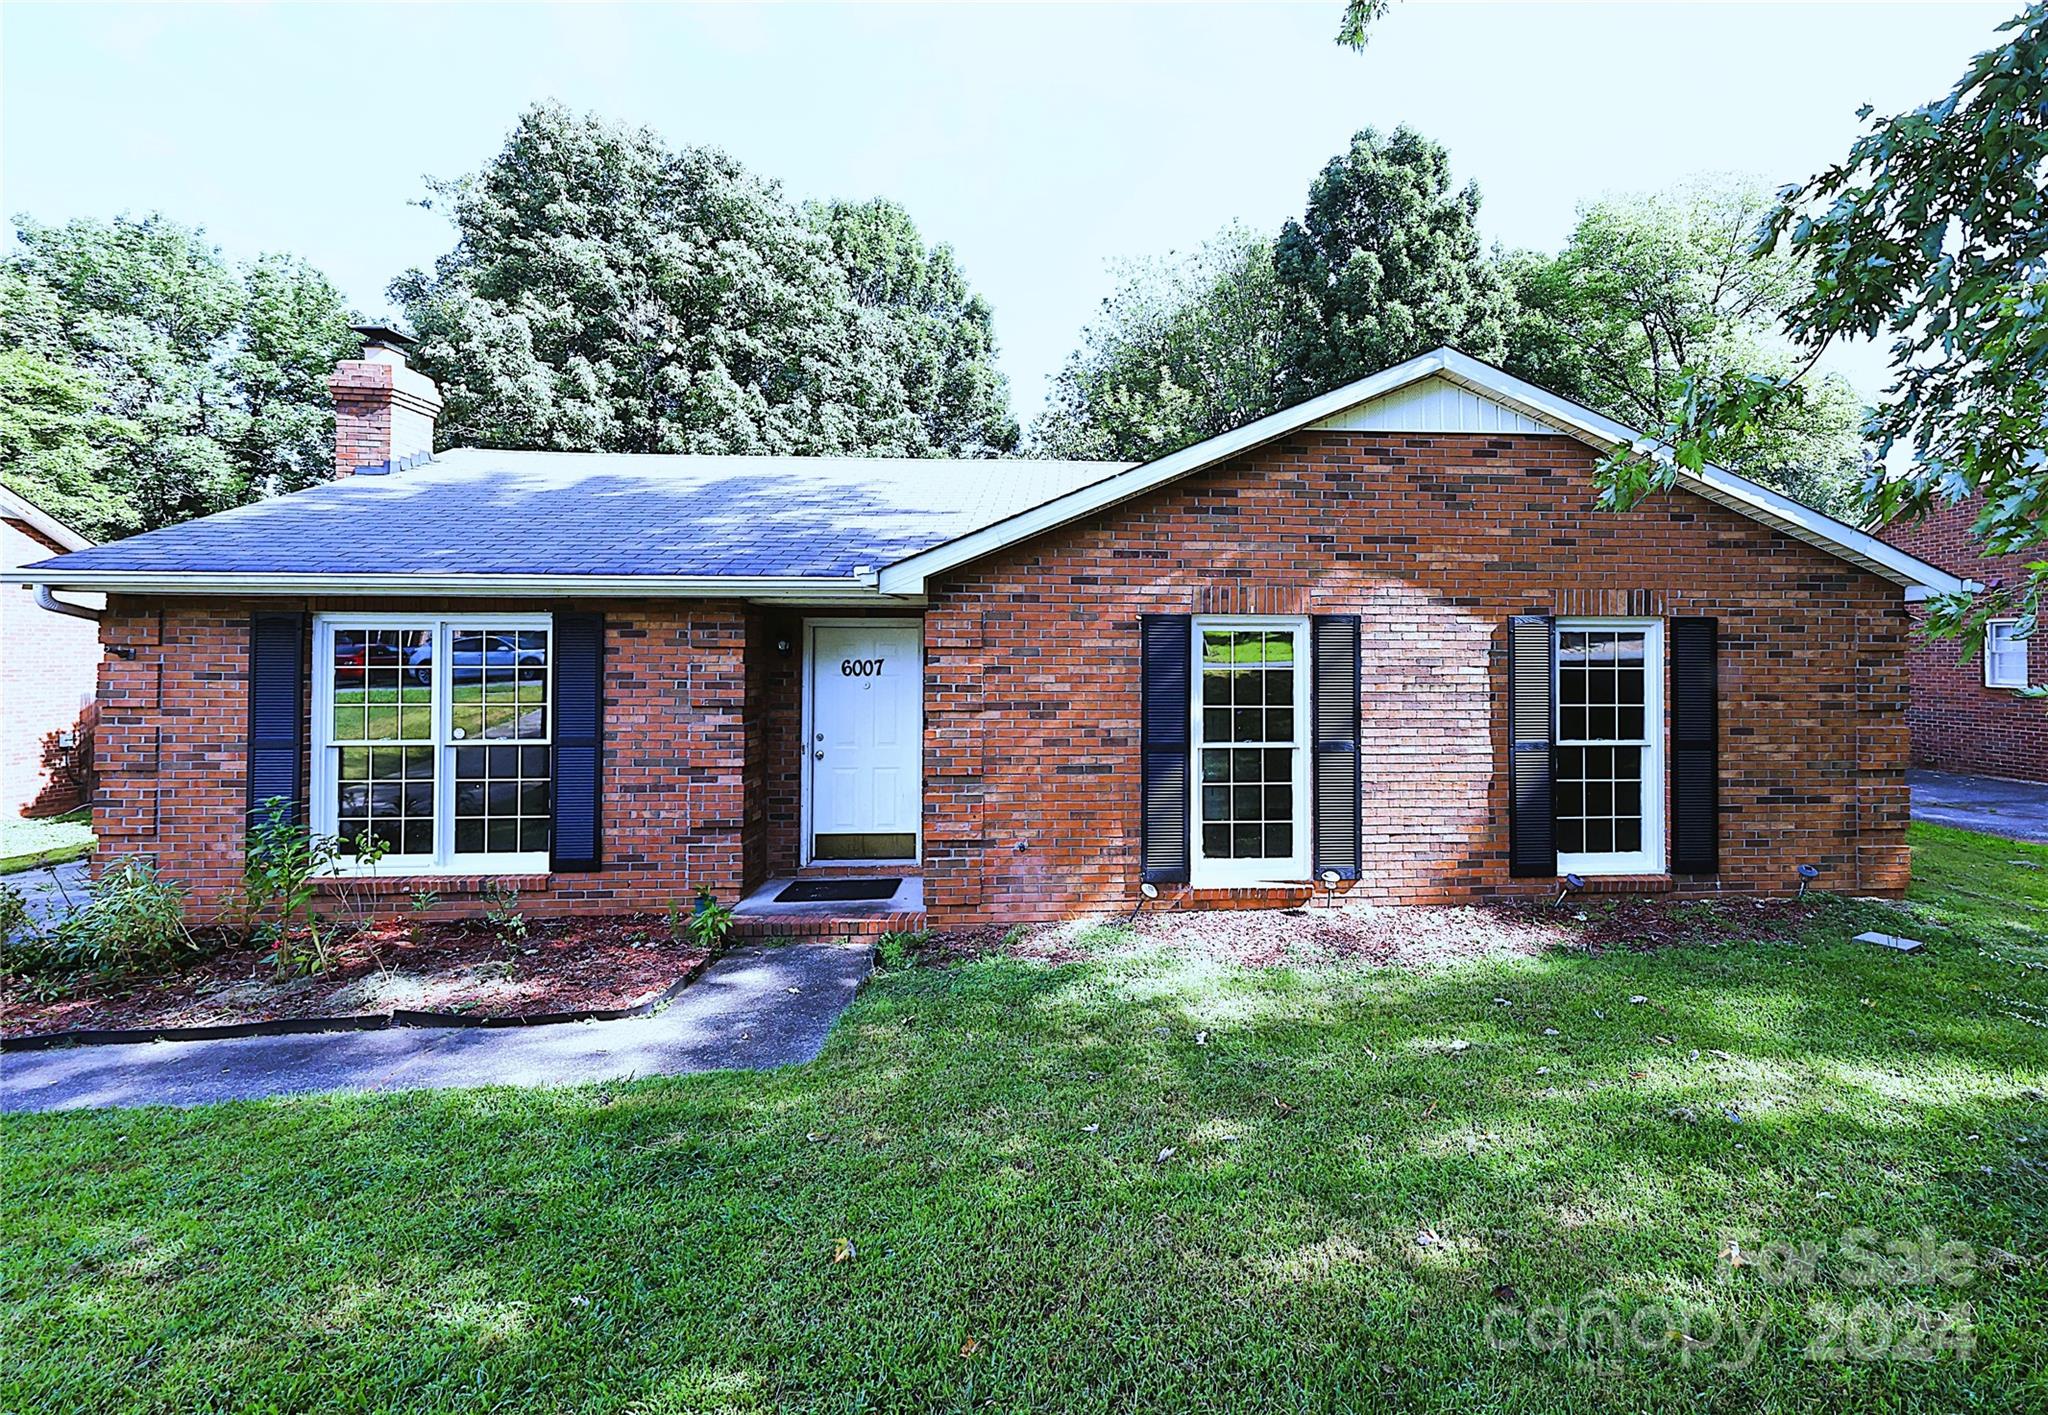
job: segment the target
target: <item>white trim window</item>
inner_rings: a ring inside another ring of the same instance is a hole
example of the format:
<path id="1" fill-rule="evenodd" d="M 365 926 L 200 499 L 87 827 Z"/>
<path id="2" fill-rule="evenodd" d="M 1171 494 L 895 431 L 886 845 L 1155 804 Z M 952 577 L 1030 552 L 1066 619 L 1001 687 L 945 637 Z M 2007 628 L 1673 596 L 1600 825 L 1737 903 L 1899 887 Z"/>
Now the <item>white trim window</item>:
<path id="1" fill-rule="evenodd" d="M 379 869 L 387 873 L 533 873 L 548 869 L 551 830 L 552 626 L 548 615 L 463 615 L 351 614 L 315 618 L 312 803 L 314 831 L 336 837 L 351 856 L 370 838 L 385 846 Z"/>
<path id="2" fill-rule="evenodd" d="M 1987 621 L 1985 628 L 1984 660 L 1984 683 L 1987 688 L 2023 690 L 2029 686 L 2028 638 L 2017 637 L 2020 621 L 2013 619 Z"/>
<path id="3" fill-rule="evenodd" d="M 1654 874 L 1664 869 L 1663 670 L 1662 623 L 1654 620 L 1561 619 L 1557 623 L 1555 663 L 1554 814 L 1559 871 L 1587 875 Z"/>
<path id="4" fill-rule="evenodd" d="M 1309 753 L 1307 746 L 1310 641 L 1306 619 L 1232 616 L 1193 619 L 1193 884 L 1211 887 L 1305 880 L 1309 875 Z"/>

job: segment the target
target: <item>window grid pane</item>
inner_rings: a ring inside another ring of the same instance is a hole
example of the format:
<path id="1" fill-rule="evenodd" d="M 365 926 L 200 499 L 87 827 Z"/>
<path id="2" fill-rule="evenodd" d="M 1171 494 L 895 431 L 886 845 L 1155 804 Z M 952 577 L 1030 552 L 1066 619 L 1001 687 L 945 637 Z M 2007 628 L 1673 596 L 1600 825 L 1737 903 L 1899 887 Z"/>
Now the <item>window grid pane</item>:
<path id="1" fill-rule="evenodd" d="M 1295 771 L 1298 716 L 1294 700 L 1296 640 L 1294 631 L 1266 629 L 1204 629 L 1202 635 L 1200 797 L 1202 855 L 1210 859 L 1289 859 L 1295 854 Z"/>
<path id="2" fill-rule="evenodd" d="M 2028 678 L 2028 641 L 2013 636 L 2018 624 L 2010 622 L 1993 622 L 1986 625 L 1986 685 L 1996 687 L 2026 687 Z"/>
<path id="3" fill-rule="evenodd" d="M 333 675 L 331 740 L 338 742 L 431 742 L 435 731 L 432 692 L 434 638 L 432 629 L 383 628 L 336 629 L 332 639 L 331 664 Z"/>
<path id="4" fill-rule="evenodd" d="M 334 832 L 350 855 L 364 838 L 382 841 L 388 854 L 443 860 L 441 841 L 450 840 L 455 854 L 543 854 L 550 847 L 550 630 L 506 627 L 485 621 L 443 620 L 428 626 L 335 626 L 330 637 L 328 705 L 335 809 Z M 437 713 L 436 693 L 448 692 L 446 722 Z M 453 816 L 443 825 L 436 817 L 442 809 Z"/>
<path id="5" fill-rule="evenodd" d="M 336 834 L 346 854 L 357 855 L 365 838 L 380 841 L 388 853 L 398 855 L 430 855 L 434 854 L 435 750 L 427 746 L 345 747 L 338 751 L 337 818 Z"/>
<path id="6" fill-rule="evenodd" d="M 454 846 L 456 854 L 486 854 L 536 852 L 548 850 L 551 810 L 548 748 L 541 746 L 507 745 L 462 746 L 453 750 L 455 803 Z"/>
<path id="7" fill-rule="evenodd" d="M 1648 722 L 1648 636 L 1641 630 L 1560 630 L 1558 637 L 1557 749 L 1554 806 L 1557 850 L 1563 855 L 1633 854 L 1644 849 L 1643 775 L 1653 724 Z"/>

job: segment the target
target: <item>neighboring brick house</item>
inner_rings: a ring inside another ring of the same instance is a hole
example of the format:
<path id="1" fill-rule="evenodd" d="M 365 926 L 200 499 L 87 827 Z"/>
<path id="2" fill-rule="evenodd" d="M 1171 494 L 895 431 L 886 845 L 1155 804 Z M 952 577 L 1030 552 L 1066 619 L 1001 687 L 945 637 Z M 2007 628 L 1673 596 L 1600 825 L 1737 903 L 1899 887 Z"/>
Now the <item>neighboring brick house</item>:
<path id="1" fill-rule="evenodd" d="M 43 609 L 25 588 L 11 586 L 0 593 L 0 817 L 47 816 L 75 809 L 85 801 L 89 776 L 96 677 L 100 655 L 97 630 L 88 618 Z M 18 494 L 0 486 L 0 571 L 10 571 L 57 554 L 85 549 L 93 544 Z M 77 607 L 90 611 L 98 602 Z"/>
<path id="2" fill-rule="evenodd" d="M 1451 350 L 1440 350 L 1150 464 L 631 456 L 451 450 L 420 463 L 436 398 L 390 338 L 336 373 L 344 453 L 335 483 L 32 567 L 14 578 L 108 594 L 98 829 L 103 850 L 151 852 L 206 910 L 225 908 L 240 880 L 245 813 L 272 796 L 300 802 L 318 831 L 384 842 L 376 890 L 434 886 L 447 909 L 473 909 L 490 880 L 512 880 L 530 911 L 642 910 L 706 889 L 762 909 L 793 875 L 905 876 L 936 927 L 1129 909 L 1149 882 L 1172 904 L 1298 903 L 1325 882 L 1373 901 L 1453 901 L 1552 889 L 1567 871 L 1606 891 L 1787 893 L 1810 863 L 1827 889 L 1896 895 L 1908 883 L 1905 696 L 1909 598 L 1961 587 L 1952 575 L 1741 478 L 1711 469 L 1623 516 L 1595 509 L 1592 469 L 1630 430 Z"/>
<path id="3" fill-rule="evenodd" d="M 2048 685 L 2048 636 L 2016 637 L 2017 619 L 1999 619 L 1969 646 L 1971 658 L 1965 663 L 1962 640 L 1917 641 L 1910 652 L 1911 697 L 1908 709 L 1914 765 L 1939 770 L 2048 782 L 2048 701 L 2021 696 L 2020 688 Z M 1974 499 L 1941 507 L 1920 520 L 1891 526 L 1883 534 L 1889 542 L 1947 571 L 1987 585 L 2023 583 L 2025 565 L 2041 551 L 1986 558 L 1970 532 L 1982 504 Z"/>

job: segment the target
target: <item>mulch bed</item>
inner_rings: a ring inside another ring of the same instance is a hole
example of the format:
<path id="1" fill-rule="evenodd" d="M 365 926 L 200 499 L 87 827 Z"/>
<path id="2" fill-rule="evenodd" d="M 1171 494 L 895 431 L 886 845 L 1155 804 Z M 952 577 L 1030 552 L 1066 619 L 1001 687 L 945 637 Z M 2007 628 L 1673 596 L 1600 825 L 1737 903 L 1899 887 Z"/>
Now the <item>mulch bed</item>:
<path id="1" fill-rule="evenodd" d="M 379 926 L 338 947 L 326 972 L 275 981 L 267 947 L 236 942 L 170 975 L 86 982 L 63 997 L 40 999 L 32 982 L 18 978 L 0 979 L 0 1038 L 71 1031 L 186 1027 L 324 1017 L 374 1016 L 404 1010 L 509 1018 L 631 1008 L 649 1001 L 708 962 L 709 950 L 670 941 L 665 917 L 648 915 L 531 921 L 525 938 L 504 937 L 476 921 Z"/>
<path id="2" fill-rule="evenodd" d="M 1310 905 L 1282 910 L 1144 912 L 1127 934 L 1120 920 L 936 932 L 918 955 L 925 965 L 941 967 L 993 955 L 1054 964 L 1082 960 L 1109 946 L 1131 944 L 1186 948 L 1244 967 L 1314 966 L 1343 963 L 1398 967 L 1430 967 L 1482 957 L 1537 954 L 1560 947 L 1598 953 L 1613 949 L 1641 951 L 1694 943 L 1791 937 L 1827 905 L 1819 895 L 1805 900 L 1676 901 L 1648 896 L 1566 901 L 1560 908 L 1547 899 L 1500 901 L 1467 906 Z"/>

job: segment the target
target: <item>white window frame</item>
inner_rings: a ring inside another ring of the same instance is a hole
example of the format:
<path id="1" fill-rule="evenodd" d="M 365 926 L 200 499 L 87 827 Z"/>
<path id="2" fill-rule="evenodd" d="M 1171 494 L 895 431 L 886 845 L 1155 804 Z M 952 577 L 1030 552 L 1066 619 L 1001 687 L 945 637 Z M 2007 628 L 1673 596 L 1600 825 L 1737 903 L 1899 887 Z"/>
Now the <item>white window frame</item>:
<path id="1" fill-rule="evenodd" d="M 1666 872 L 1665 821 L 1668 803 L 1666 772 L 1664 686 L 1666 667 L 1662 619 L 1602 618 L 1557 618 L 1551 652 L 1553 752 L 1565 745 L 1644 747 L 1643 848 L 1633 852 L 1557 854 L 1557 868 L 1560 875 L 1605 876 L 1656 875 Z M 1614 739 L 1565 743 L 1561 740 L 1560 645 L 1562 634 L 1575 631 L 1606 632 L 1642 632 L 1645 636 L 1645 741 Z"/>
<path id="2" fill-rule="evenodd" d="M 1983 660 L 1984 686 L 1994 689 L 2023 690 L 2029 686 L 2029 639 L 2008 640 L 2008 650 L 2017 650 L 2020 669 L 2018 682 L 1994 678 L 1994 666 L 2000 656 L 1993 651 L 1993 630 L 2016 628 L 2020 621 L 2014 618 L 1987 620 L 1984 631 Z"/>
<path id="3" fill-rule="evenodd" d="M 1197 888 L 1226 888 L 1299 883 L 1310 879 L 1313 816 L 1311 799 L 1311 640 L 1309 619 L 1304 616 L 1219 616 L 1194 616 L 1191 622 L 1190 834 L 1191 886 Z M 1204 748 L 1202 702 L 1202 650 L 1204 630 L 1288 630 L 1295 636 L 1295 756 L 1293 778 L 1293 855 L 1286 859 L 1210 859 L 1203 852 L 1201 800 L 1201 754 Z"/>
<path id="4" fill-rule="evenodd" d="M 548 851 L 457 854 L 454 849 L 455 817 L 454 753 L 457 747 L 485 744 L 553 747 L 556 645 L 551 614 L 435 614 L 362 612 L 315 615 L 313 626 L 313 675 L 310 788 L 312 831 L 329 837 L 338 833 L 337 769 L 340 746 L 332 741 L 334 676 L 333 639 L 337 630 L 428 629 L 434 633 L 433 733 L 431 742 L 391 743 L 395 746 L 431 746 L 435 752 L 435 852 L 432 856 L 387 854 L 373 867 L 346 856 L 336 862 L 332 873 L 347 875 L 433 876 L 543 874 L 551 868 Z M 454 631 L 473 630 L 543 630 L 549 633 L 546 693 L 549 732 L 543 741 L 483 739 L 457 743 L 452 734 L 450 676 L 453 666 L 449 645 Z"/>

